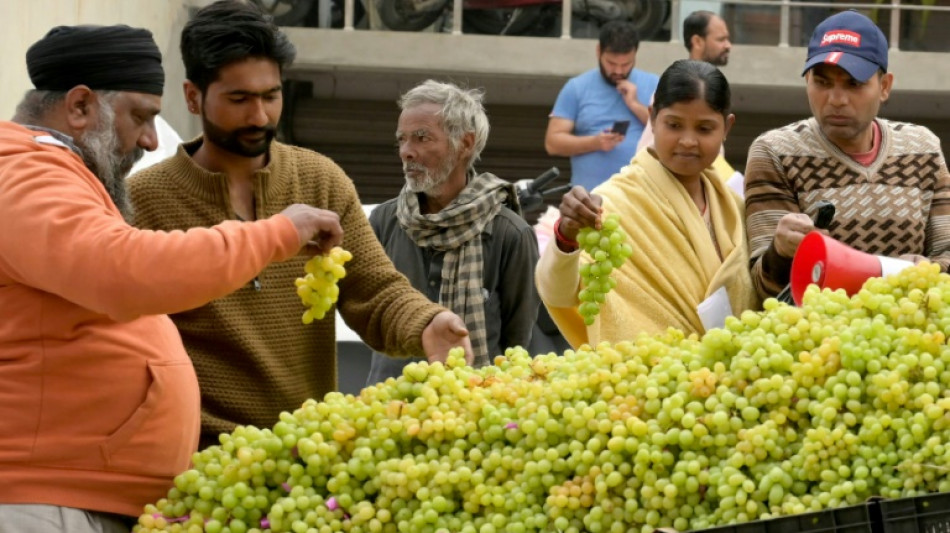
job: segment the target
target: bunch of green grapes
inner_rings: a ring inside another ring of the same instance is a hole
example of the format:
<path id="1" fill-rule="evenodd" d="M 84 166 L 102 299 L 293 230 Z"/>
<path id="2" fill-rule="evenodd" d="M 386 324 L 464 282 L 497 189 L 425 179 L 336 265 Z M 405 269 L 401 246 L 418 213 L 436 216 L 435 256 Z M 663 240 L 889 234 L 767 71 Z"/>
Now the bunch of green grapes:
<path id="1" fill-rule="evenodd" d="M 302 320 L 304 324 L 309 324 L 315 320 L 321 320 L 336 302 L 339 294 L 338 280 L 346 276 L 346 271 L 343 265 L 352 259 L 352 254 L 340 247 L 333 247 L 327 255 L 313 256 L 305 265 L 306 276 L 295 280 L 297 292 L 305 306 L 310 307 L 303 313 Z"/>
<path id="2" fill-rule="evenodd" d="M 590 262 L 581 265 L 580 273 L 584 286 L 577 296 L 581 303 L 578 310 L 586 325 L 592 325 L 608 292 L 616 286 L 616 280 L 610 275 L 613 270 L 620 267 L 633 252 L 632 247 L 626 242 L 628 237 L 619 224 L 620 216 L 612 212 L 604 218 L 601 229 L 583 228 L 578 233 L 577 240 L 582 249 L 590 256 Z"/>
<path id="3" fill-rule="evenodd" d="M 894 498 L 950 489 L 950 278 L 933 265 L 921 265 L 884 279 L 872 279 L 854 296 L 808 288 L 801 308 L 768 299 L 764 312 L 746 312 L 700 337 L 673 330 L 620 342 L 531 357 L 524 349 L 511 348 L 491 366 L 475 369 L 465 365 L 462 350 L 453 350 L 445 364 L 410 363 L 400 377 L 363 389 L 358 396 L 330 393 L 321 401 L 309 400 L 293 413 L 283 413 L 271 430 L 242 427 L 220 437 L 220 444 L 195 453 L 193 468 L 177 476 L 167 497 L 146 507 L 135 532 L 313 532 L 394 533 L 651 532 L 660 527 L 691 530 L 862 503 L 872 494 Z"/>

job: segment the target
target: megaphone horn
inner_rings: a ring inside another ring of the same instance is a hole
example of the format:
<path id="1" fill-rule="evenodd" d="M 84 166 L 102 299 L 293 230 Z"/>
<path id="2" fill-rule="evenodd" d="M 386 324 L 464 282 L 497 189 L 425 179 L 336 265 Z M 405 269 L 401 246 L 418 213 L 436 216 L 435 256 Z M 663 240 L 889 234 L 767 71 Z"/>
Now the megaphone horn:
<path id="1" fill-rule="evenodd" d="M 843 289 L 849 295 L 856 293 L 868 278 L 887 276 L 914 264 L 909 261 L 873 255 L 860 251 L 814 230 L 801 241 L 792 262 L 790 277 L 791 292 L 796 305 L 801 305 L 805 290 L 809 284 L 817 284 L 820 288 Z"/>

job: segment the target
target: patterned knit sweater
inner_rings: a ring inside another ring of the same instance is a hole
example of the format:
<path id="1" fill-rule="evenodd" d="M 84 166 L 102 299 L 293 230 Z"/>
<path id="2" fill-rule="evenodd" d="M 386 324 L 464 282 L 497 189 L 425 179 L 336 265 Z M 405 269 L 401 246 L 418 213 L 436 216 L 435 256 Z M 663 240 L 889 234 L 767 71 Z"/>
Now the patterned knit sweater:
<path id="1" fill-rule="evenodd" d="M 306 258 L 301 257 L 268 266 L 254 282 L 223 298 L 188 312 L 172 315 L 197 372 L 202 400 L 202 447 L 217 442 L 217 435 L 242 423 L 271 428 L 282 411 L 297 409 L 307 398 L 320 398 L 337 388 L 337 376 L 334 314 L 306 326 L 300 321 L 304 309 L 295 290 L 294 279 L 303 275 Z M 340 283 L 339 309 L 346 323 L 376 350 L 399 356 L 422 355 L 421 331 L 441 308 L 413 289 L 403 275 L 395 270 L 369 225 L 352 182 L 333 161 L 315 152 L 274 142 L 271 147 L 269 164 L 255 174 L 255 206 L 258 219 L 266 218 L 293 203 L 305 203 L 339 213 L 344 232 L 343 247 L 354 254 Z M 129 178 L 129 188 L 137 225 L 147 229 L 170 230 L 212 225 L 237 216 L 230 203 L 227 175 L 210 172 L 198 166 L 190 156 L 200 147 L 200 139 L 181 145 L 176 155 Z"/>
<path id="2" fill-rule="evenodd" d="M 750 242 L 750 258 L 755 285 L 761 297 L 776 295 L 788 282 L 791 260 L 778 255 L 771 243 L 779 221 L 788 212 L 802 212 L 814 217 L 816 203 L 823 199 L 835 203 L 836 213 L 829 230 L 830 236 L 857 249 L 871 254 L 892 257 L 908 254 L 922 255 L 939 264 L 945 272 L 950 264 L 950 177 L 938 138 L 926 127 L 876 118 L 881 131 L 880 150 L 870 167 L 862 166 L 829 141 L 813 117 L 763 134 L 750 147 L 746 173 L 747 230 Z"/>

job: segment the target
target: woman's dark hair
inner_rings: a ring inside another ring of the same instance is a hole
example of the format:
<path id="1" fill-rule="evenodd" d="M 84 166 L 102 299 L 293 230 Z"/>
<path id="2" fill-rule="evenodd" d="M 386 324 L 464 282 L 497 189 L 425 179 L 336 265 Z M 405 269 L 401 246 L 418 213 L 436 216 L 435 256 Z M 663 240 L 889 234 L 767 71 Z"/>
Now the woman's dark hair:
<path id="1" fill-rule="evenodd" d="M 187 78 L 204 93 L 209 85 L 216 80 L 222 67 L 250 58 L 263 58 L 275 61 L 282 72 L 296 57 L 296 49 L 283 32 L 256 7 L 238 0 L 220 0 L 199 10 L 183 29 L 180 46 Z"/>
<path id="2" fill-rule="evenodd" d="M 718 68 L 708 62 L 684 59 L 676 61 L 664 71 L 660 78 L 654 95 L 653 116 L 655 117 L 659 111 L 678 103 L 702 99 L 714 110 L 725 116 L 729 114 L 731 107 L 731 95 L 728 81 Z"/>

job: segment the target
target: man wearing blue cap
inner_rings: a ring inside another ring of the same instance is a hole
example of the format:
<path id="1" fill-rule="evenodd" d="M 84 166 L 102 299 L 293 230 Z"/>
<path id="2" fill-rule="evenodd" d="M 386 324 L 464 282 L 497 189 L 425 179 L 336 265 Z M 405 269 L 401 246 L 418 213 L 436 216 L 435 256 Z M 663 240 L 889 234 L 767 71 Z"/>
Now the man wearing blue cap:
<path id="1" fill-rule="evenodd" d="M 950 178 L 938 138 L 925 127 L 877 118 L 880 105 L 887 100 L 893 85 L 893 74 L 888 72 L 888 45 L 884 34 L 870 19 L 852 10 L 833 15 L 818 25 L 810 40 L 804 72 L 812 117 L 763 134 L 751 145 L 746 170 L 747 229 L 750 247 L 753 278 L 761 297 L 774 296 L 788 283 L 792 259 L 802 238 L 815 228 L 812 220 L 818 201 L 826 200 L 836 205 L 836 214 L 828 230 L 830 237 L 869 254 L 938 263 L 945 272 L 950 264 Z"/>

